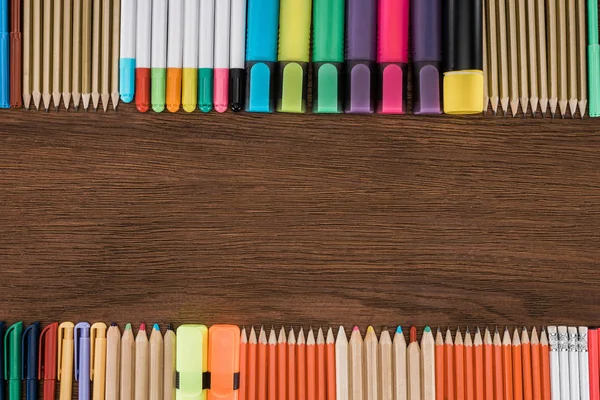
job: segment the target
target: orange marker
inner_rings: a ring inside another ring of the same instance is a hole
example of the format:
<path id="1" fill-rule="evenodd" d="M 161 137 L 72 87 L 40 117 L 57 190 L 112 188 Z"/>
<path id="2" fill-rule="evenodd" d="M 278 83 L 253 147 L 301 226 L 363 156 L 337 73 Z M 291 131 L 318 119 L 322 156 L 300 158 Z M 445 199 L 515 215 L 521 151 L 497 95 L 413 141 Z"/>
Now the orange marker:
<path id="1" fill-rule="evenodd" d="M 445 377 L 444 381 L 445 391 L 445 396 L 446 400 L 455 400 L 454 371 L 455 366 L 454 363 L 454 347 L 451 333 L 449 327 L 446 332 L 445 342 L 444 346 L 445 362 Z"/>
<path id="2" fill-rule="evenodd" d="M 542 400 L 542 390 L 541 367 L 541 362 L 540 345 L 539 340 L 535 326 L 532 330 L 531 341 L 531 352 L 532 380 L 532 384 L 533 400 Z"/>
<path id="3" fill-rule="evenodd" d="M 532 366 L 531 361 L 531 347 L 527 329 L 523 328 L 521 339 L 522 349 L 523 373 L 523 400 L 532 400 L 532 375 L 531 370 Z"/>
<path id="4" fill-rule="evenodd" d="M 315 400 L 317 395 L 317 367 L 315 337 L 312 328 L 310 328 L 307 336 L 306 347 L 306 383 L 307 381 L 306 398 L 308 400 Z"/>
<path id="5" fill-rule="evenodd" d="M 285 331 L 283 327 L 282 327 L 279 334 L 277 345 L 277 399 L 286 399 L 287 388 L 286 384 L 287 360 L 287 343 Z"/>
<path id="6" fill-rule="evenodd" d="M 512 346 L 513 370 L 513 400 L 523 400 L 523 380 L 522 371 L 522 348 L 520 338 L 516 328 L 513 335 Z"/>
<path id="7" fill-rule="evenodd" d="M 292 327 L 290 330 L 287 340 L 287 366 L 288 364 L 287 373 L 287 394 L 288 392 L 287 400 L 296 400 L 296 354 L 297 348 L 295 335 Z"/>
<path id="8" fill-rule="evenodd" d="M 250 330 L 250 335 L 247 347 L 247 363 L 246 370 L 247 374 L 246 385 L 246 399 L 256 399 L 257 393 L 256 383 L 257 381 L 257 340 L 255 331 L 253 326 Z"/>
<path id="9" fill-rule="evenodd" d="M 267 400 L 277 400 L 277 372 L 278 374 L 277 365 L 277 339 L 275 334 L 274 327 L 272 327 L 270 332 L 267 349 L 267 357 L 268 361 L 267 366 Z"/>
<path id="10" fill-rule="evenodd" d="M 267 341 L 266 334 L 263 327 L 261 327 L 258 344 L 257 353 L 258 364 L 257 377 L 257 387 L 258 399 L 267 399 Z M 249 397 L 249 399 L 253 399 L 255 397 Z"/>
<path id="11" fill-rule="evenodd" d="M 464 349 L 465 378 L 465 400 L 475 400 L 475 393 L 474 376 L 475 372 L 474 365 L 474 359 L 473 346 L 470 332 L 468 326 L 465 334 Z"/>
<path id="12" fill-rule="evenodd" d="M 486 328 L 484 336 L 483 346 L 484 358 L 484 381 L 485 399 L 494 399 L 494 377 L 493 346 L 491 336 L 489 330 Z"/>
<path id="13" fill-rule="evenodd" d="M 542 400 L 551 400 L 551 388 L 550 384 L 551 380 L 550 373 L 549 348 L 547 334 L 545 328 L 542 332 L 540 340 L 541 366 L 542 388 Z"/>
<path id="14" fill-rule="evenodd" d="M 238 396 L 238 400 L 246 400 L 246 388 L 247 366 L 247 349 L 248 345 L 247 336 L 245 328 L 243 328 L 241 333 L 240 344 L 240 353 L 239 360 L 240 368 L 239 385 Z"/>
<path id="15" fill-rule="evenodd" d="M 465 377 L 464 354 L 464 348 L 461 331 L 458 327 L 456 334 L 454 344 L 454 355 L 455 377 L 455 399 L 459 400 L 465 398 Z"/>
<path id="16" fill-rule="evenodd" d="M 184 19 L 183 0 L 169 1 L 168 18 L 168 27 L 166 71 L 166 101 L 167 109 L 171 112 L 175 112 L 179 111 L 181 100 L 182 71 L 183 63 L 183 33 Z"/>
<path id="17" fill-rule="evenodd" d="M 436 337 L 435 348 L 435 373 L 436 395 L 436 400 L 445 400 L 445 389 L 444 382 L 445 378 L 444 363 L 444 351 L 445 351 L 443 339 L 441 331 L 438 326 Z"/>
<path id="18" fill-rule="evenodd" d="M 326 382 L 327 389 L 327 400 L 336 400 L 336 377 L 335 362 L 336 364 L 335 355 L 335 340 L 333 332 L 330 326 L 327 334 L 326 343 L 326 367 L 327 383 Z"/>
<path id="19" fill-rule="evenodd" d="M 474 358 L 475 380 L 475 399 L 483 399 L 485 390 L 484 389 L 484 357 L 483 344 L 481 334 L 479 328 L 477 328 L 474 338 Z"/>
<path id="20" fill-rule="evenodd" d="M 510 334 L 507 327 L 504 332 L 504 335 L 502 343 L 503 373 L 503 377 L 504 387 L 503 385 L 504 400 L 513 400 L 513 371 L 512 348 L 512 344 Z"/>
<path id="21" fill-rule="evenodd" d="M 210 390 L 207 391 L 207 400 L 238 400 L 238 388 L 234 383 L 234 377 L 239 374 L 240 348 L 240 331 L 238 326 L 230 325 L 214 325 L 209 328 L 208 353 L 208 370 L 211 376 L 211 381 Z"/>
<path id="22" fill-rule="evenodd" d="M 316 356 L 317 385 L 316 396 L 317 400 L 326 400 L 326 395 L 327 391 L 326 380 L 327 379 L 326 372 L 326 355 L 325 340 L 322 329 L 319 328 L 316 345 Z"/>
<path id="23" fill-rule="evenodd" d="M 306 389 L 307 381 L 306 377 L 306 373 L 307 357 L 305 339 L 304 335 L 303 328 L 301 328 L 298 336 L 297 347 L 296 359 L 297 363 L 296 372 L 297 375 L 296 378 L 297 400 L 307 400 Z"/>
<path id="24" fill-rule="evenodd" d="M 499 332 L 497 328 L 496 329 L 493 340 L 493 350 L 494 386 L 495 400 L 503 400 L 503 385 L 502 344 Z"/>

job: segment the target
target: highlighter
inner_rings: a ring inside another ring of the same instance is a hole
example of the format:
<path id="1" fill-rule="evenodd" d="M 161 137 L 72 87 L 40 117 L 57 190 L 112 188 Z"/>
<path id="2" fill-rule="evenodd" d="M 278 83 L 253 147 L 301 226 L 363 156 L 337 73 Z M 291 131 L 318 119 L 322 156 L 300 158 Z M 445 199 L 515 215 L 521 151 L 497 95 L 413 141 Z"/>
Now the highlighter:
<path id="1" fill-rule="evenodd" d="M 412 41 L 413 71 L 413 114 L 441 114 L 441 63 L 442 59 L 441 36 L 441 0 L 420 0 L 412 3 L 412 28 L 413 36 Z"/>
<path id="2" fill-rule="evenodd" d="M 22 360 L 22 354 L 21 350 L 23 329 L 23 322 L 17 322 L 8 328 L 5 333 L 4 340 L 4 364 L 5 368 L 4 375 L 5 380 L 8 380 L 8 400 L 20 400 L 21 390 Z"/>
<path id="3" fill-rule="evenodd" d="M 177 328 L 176 365 L 176 400 L 206 400 L 206 389 L 209 385 L 205 384 L 208 374 L 204 374 L 208 371 L 208 330 L 206 326 L 202 325 L 185 324 Z"/>
<path id="4" fill-rule="evenodd" d="M 119 89 L 121 100 L 126 103 L 130 103 L 134 100 L 135 90 L 136 50 L 136 29 L 137 7 L 137 0 L 121 0 L 121 13 L 120 46 L 119 73 Z"/>
<path id="5" fill-rule="evenodd" d="M 208 366 L 210 375 L 210 388 L 208 391 L 208 400 L 237 400 L 240 379 L 239 370 L 240 330 L 238 326 L 232 325 L 212 325 L 209 330 Z"/>
<path id="6" fill-rule="evenodd" d="M 182 45 L 183 37 L 183 0 L 170 0 L 168 4 L 168 27 L 167 50 L 167 72 L 166 95 L 166 107 L 171 112 L 177 112 L 181 106 L 182 75 L 183 49 Z"/>
<path id="7" fill-rule="evenodd" d="M 22 366 L 22 379 L 25 380 L 26 390 L 26 400 L 38 400 L 38 358 L 39 354 L 38 351 L 40 331 L 40 323 L 36 322 L 28 327 L 23 333 L 22 340 L 22 357 L 23 361 Z"/>
<path id="8" fill-rule="evenodd" d="M 74 350 L 75 372 L 75 378 L 79 383 L 78 390 L 79 400 L 89 400 L 90 396 L 91 365 L 90 362 L 90 324 L 86 322 L 81 322 L 75 325 L 74 334 Z"/>
<path id="9" fill-rule="evenodd" d="M 474 114 L 483 112 L 483 70 L 482 50 L 483 46 L 482 35 L 482 0 L 446 0 L 444 14 L 444 67 L 443 90 L 443 103 L 444 113 L 451 114 Z"/>
<path id="10" fill-rule="evenodd" d="M 0 108 L 9 108 L 10 106 L 9 98 L 10 94 L 10 88 L 9 84 L 10 79 L 9 64 L 9 49 L 10 45 L 9 32 L 9 11 L 8 0 L 0 0 Z"/>
<path id="11" fill-rule="evenodd" d="M 152 0 L 152 21 L 151 38 L 152 42 L 151 57 L 151 102 L 153 111 L 159 113 L 165 110 L 166 96 L 167 41 L 167 22 L 168 7 L 167 0 Z"/>
<path id="12" fill-rule="evenodd" d="M 247 77 L 245 110 L 249 112 L 265 112 L 269 113 L 275 111 L 277 46 L 279 22 L 279 0 L 248 0 L 247 23 L 246 61 L 246 71 Z"/>
<path id="13" fill-rule="evenodd" d="M 377 13 L 377 0 L 347 0 L 347 18 L 346 23 L 347 27 L 346 46 L 346 88 L 345 93 L 346 113 L 373 113 L 375 109 L 375 93 L 377 72 L 376 71 Z"/>
<path id="14" fill-rule="evenodd" d="M 278 64 L 279 69 L 277 103 L 277 112 L 302 113 L 306 112 L 307 85 L 310 37 L 312 0 L 281 0 L 280 5 L 279 41 Z"/>
<path id="15" fill-rule="evenodd" d="M 58 323 L 55 322 L 45 327 L 42 331 L 39 338 L 39 361 L 38 378 L 43 381 L 43 400 L 53 400 L 55 397 L 55 393 L 57 373 L 57 345 L 58 341 L 57 337 L 58 331 Z"/>
<path id="16" fill-rule="evenodd" d="M 378 51 L 377 58 L 379 75 L 377 112 L 384 114 L 406 114 L 407 100 L 408 44 L 409 0 L 379 0 Z"/>
<path id="17" fill-rule="evenodd" d="M 345 0 L 314 0 L 313 26 L 313 97 L 313 113 L 343 113 L 343 82 L 344 50 Z"/>

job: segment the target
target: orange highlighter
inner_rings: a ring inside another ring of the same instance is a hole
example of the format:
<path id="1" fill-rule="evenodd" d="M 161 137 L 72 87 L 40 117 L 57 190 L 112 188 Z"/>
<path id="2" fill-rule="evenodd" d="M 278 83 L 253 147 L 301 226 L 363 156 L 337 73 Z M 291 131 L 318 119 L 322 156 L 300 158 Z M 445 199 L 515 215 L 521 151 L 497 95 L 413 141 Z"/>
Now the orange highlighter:
<path id="1" fill-rule="evenodd" d="M 238 400 L 239 378 L 239 360 L 240 338 L 240 330 L 238 326 L 232 325 L 212 325 L 209 330 L 208 369 L 210 373 L 210 387 L 207 398 L 209 400 Z"/>

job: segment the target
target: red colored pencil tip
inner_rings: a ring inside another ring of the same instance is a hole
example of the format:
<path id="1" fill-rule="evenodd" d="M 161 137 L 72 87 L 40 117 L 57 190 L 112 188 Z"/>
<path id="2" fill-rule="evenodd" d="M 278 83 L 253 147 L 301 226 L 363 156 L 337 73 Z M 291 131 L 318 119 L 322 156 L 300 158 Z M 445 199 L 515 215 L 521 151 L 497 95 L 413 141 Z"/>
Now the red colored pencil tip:
<path id="1" fill-rule="evenodd" d="M 141 323 L 139 329 L 140 330 L 144 331 L 146 330 L 146 326 L 145 323 Z"/>
<path id="2" fill-rule="evenodd" d="M 412 326 L 410 329 L 410 342 L 416 342 L 417 340 L 417 331 L 415 326 Z"/>

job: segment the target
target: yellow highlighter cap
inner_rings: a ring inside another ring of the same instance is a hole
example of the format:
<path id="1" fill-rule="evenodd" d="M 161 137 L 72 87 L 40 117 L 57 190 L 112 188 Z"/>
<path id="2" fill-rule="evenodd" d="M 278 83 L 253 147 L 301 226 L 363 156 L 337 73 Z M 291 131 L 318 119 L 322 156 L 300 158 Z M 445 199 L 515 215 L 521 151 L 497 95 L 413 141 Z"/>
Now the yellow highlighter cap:
<path id="1" fill-rule="evenodd" d="M 176 363 L 176 400 L 201 400 L 205 398 L 205 391 L 203 387 L 203 372 L 207 371 L 208 364 L 207 360 L 208 336 L 208 328 L 203 325 L 187 324 L 180 326 L 177 330 Z"/>
<path id="2" fill-rule="evenodd" d="M 475 114 L 483 112 L 483 104 L 482 99 L 484 95 L 484 82 L 483 71 L 479 70 L 464 70 L 460 71 L 444 72 L 443 93 L 444 114 Z"/>

